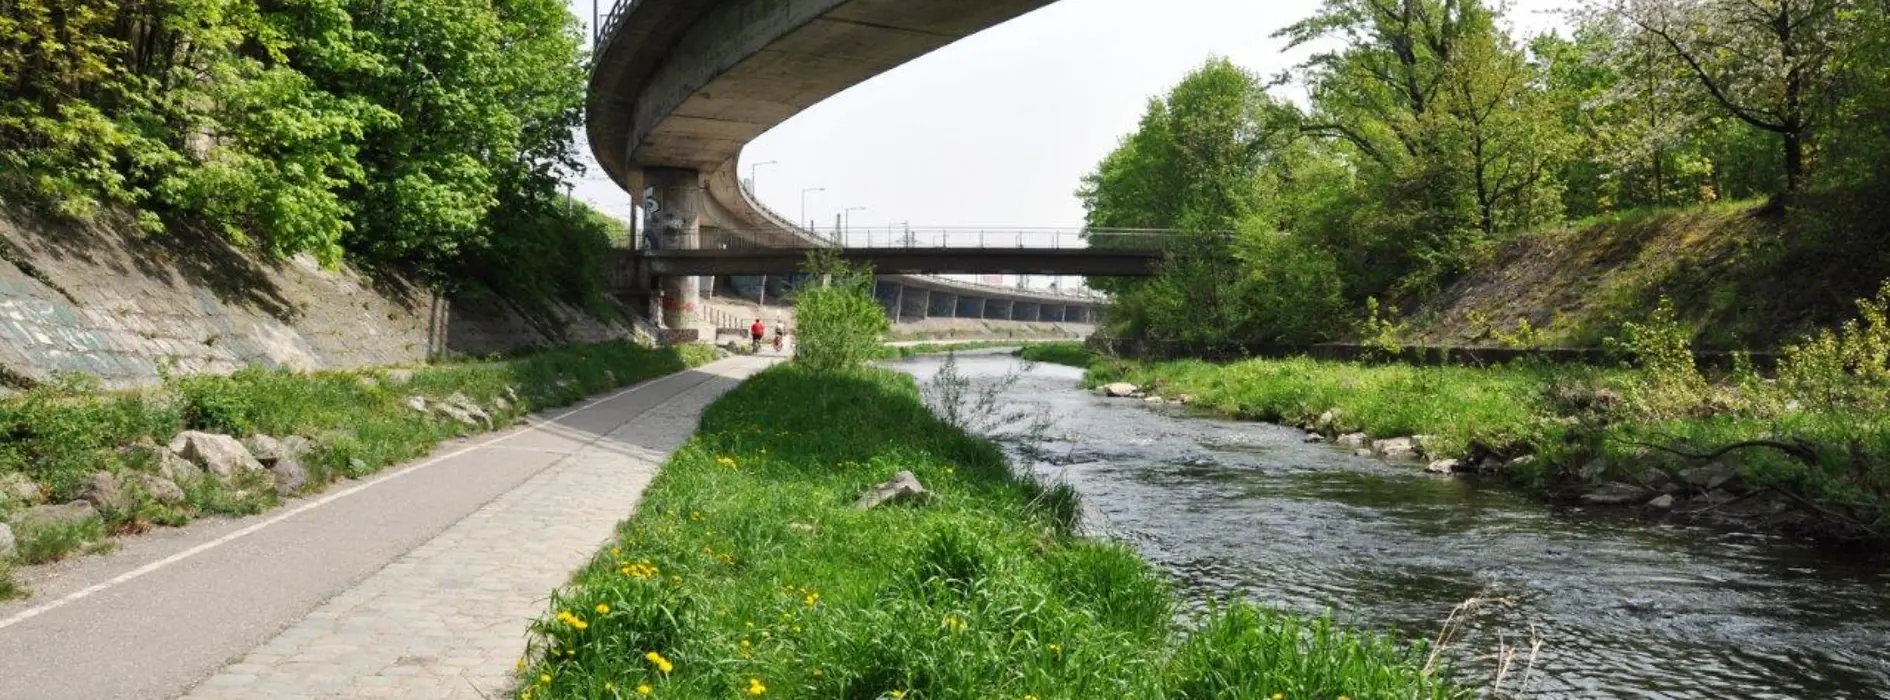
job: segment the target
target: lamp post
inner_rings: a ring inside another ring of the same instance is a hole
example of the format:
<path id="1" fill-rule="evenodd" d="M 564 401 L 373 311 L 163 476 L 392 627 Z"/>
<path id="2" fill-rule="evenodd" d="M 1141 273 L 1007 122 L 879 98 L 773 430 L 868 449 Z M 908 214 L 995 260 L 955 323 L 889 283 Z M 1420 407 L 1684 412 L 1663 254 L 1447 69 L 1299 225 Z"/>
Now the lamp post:
<path id="1" fill-rule="evenodd" d="M 779 162 L 771 160 L 763 162 L 751 164 L 751 176 L 749 180 L 749 186 L 750 192 L 755 194 L 758 198 L 758 168 L 765 165 L 772 165 Z"/>
<path id="2" fill-rule="evenodd" d="M 800 221 L 809 221 L 806 217 L 806 205 L 807 195 L 812 192 L 824 192 L 824 188 L 804 188 L 801 193 L 801 206 Z"/>
<path id="3" fill-rule="evenodd" d="M 849 207 L 844 209 L 842 213 L 843 217 L 842 231 L 843 247 L 850 237 L 850 213 L 853 211 L 863 211 L 868 208 L 863 207 Z"/>

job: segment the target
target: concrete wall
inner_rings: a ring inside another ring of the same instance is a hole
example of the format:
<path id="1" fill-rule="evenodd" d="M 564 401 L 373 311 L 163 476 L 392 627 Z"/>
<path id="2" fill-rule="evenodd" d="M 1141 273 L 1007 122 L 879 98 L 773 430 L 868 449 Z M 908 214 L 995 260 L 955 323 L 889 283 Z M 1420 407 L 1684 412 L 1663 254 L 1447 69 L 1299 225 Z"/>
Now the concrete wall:
<path id="1" fill-rule="evenodd" d="M 628 327 L 598 322 L 572 310 L 554 311 L 554 318 L 528 318 L 504 300 L 450 301 L 394 279 L 370 280 L 352 269 L 324 270 L 306 256 L 284 261 L 265 260 L 234 249 L 214 234 L 186 231 L 146 239 L 126 234 L 131 225 L 58 225 L 0 211 L 0 390 L 30 386 L 71 372 L 95 376 L 110 388 L 155 384 L 163 367 L 175 373 L 226 373 L 248 366 L 316 369 L 414 363 L 441 355 L 474 354 L 628 337 Z"/>

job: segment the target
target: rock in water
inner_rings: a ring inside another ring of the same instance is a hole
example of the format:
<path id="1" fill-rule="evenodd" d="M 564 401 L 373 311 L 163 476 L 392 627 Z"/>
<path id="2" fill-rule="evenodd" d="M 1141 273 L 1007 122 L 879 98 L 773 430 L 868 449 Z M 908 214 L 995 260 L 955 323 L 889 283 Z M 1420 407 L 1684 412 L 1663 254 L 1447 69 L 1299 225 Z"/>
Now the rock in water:
<path id="1" fill-rule="evenodd" d="M 1675 500 L 1671 494 L 1664 494 L 1655 498 L 1647 503 L 1646 507 L 1659 510 L 1667 510 L 1673 507 Z"/>
<path id="2" fill-rule="evenodd" d="M 1325 441 L 1325 437 L 1318 433 L 1308 433 L 1303 436 L 1302 441 L 1311 444 L 1322 443 Z"/>
<path id="3" fill-rule="evenodd" d="M 227 483 L 233 477 L 242 472 L 263 470 L 264 466 L 237 440 L 231 436 L 193 431 L 185 431 L 174 437 L 169 446 L 172 451 Z"/>
<path id="4" fill-rule="evenodd" d="M 1460 472 L 1461 462 L 1455 459 L 1441 459 L 1429 463 L 1426 468 L 1426 471 L 1446 475 Z"/>
<path id="5" fill-rule="evenodd" d="M 1739 478 L 1740 474 L 1738 469 L 1722 463 L 1717 462 L 1686 470 L 1680 473 L 1681 481 L 1705 491 L 1711 491 L 1719 488 Z"/>
<path id="6" fill-rule="evenodd" d="M 1639 486 L 1617 482 L 1611 482 L 1602 485 L 1582 495 L 1581 500 L 1586 503 L 1597 505 L 1621 505 L 1641 501 L 1647 497 L 1650 492 Z"/>
<path id="7" fill-rule="evenodd" d="M 863 494 L 854 504 L 855 509 L 869 509 L 896 502 L 925 498 L 931 493 L 925 489 L 911 471 L 900 471 L 889 481 L 873 487 Z"/>
<path id="8" fill-rule="evenodd" d="M 1367 446 L 1369 442 L 1369 438 L 1367 434 L 1362 432 L 1343 434 L 1336 439 L 1337 444 L 1344 447 L 1357 448 L 1362 448 Z"/>
<path id="9" fill-rule="evenodd" d="M 1137 398 L 1142 396 L 1142 392 L 1139 387 L 1129 383 L 1123 382 L 1118 382 L 1105 385 L 1099 388 L 1102 394 L 1109 397 L 1122 398 Z"/>
<path id="10" fill-rule="evenodd" d="M 1389 459 L 1399 459 L 1416 457 L 1416 449 L 1413 439 L 1408 437 L 1377 440 L 1372 443 L 1372 450 L 1376 455 Z"/>

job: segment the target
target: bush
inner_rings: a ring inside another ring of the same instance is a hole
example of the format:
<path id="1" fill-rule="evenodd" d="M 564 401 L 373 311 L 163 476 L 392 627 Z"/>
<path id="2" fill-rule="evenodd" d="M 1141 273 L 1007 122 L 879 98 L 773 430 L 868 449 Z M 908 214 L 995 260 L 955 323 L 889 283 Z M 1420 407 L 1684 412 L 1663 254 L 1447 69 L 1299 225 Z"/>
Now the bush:
<path id="1" fill-rule="evenodd" d="M 869 269 L 852 268 L 830 256 L 825 258 L 816 256 L 809 259 L 808 271 L 818 282 L 814 285 L 798 289 L 794 303 L 797 332 L 795 361 L 819 372 L 836 372 L 858 368 L 881 355 L 881 336 L 891 327 L 884 310 L 872 294 L 873 279 Z"/>

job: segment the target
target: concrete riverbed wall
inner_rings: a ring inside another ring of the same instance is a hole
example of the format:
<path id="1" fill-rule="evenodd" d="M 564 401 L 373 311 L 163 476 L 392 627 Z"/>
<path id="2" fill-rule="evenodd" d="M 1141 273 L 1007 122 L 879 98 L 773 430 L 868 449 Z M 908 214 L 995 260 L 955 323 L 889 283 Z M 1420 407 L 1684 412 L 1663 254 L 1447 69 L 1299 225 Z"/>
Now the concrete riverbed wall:
<path id="1" fill-rule="evenodd" d="M 154 384 L 166 373 L 227 373 L 248 366 L 320 369 L 413 363 L 439 357 L 482 354 L 629 336 L 629 329 L 618 323 L 602 322 L 571 309 L 552 309 L 549 317 L 525 314 L 504 299 L 451 300 L 387 274 L 371 278 L 347 266 L 325 270 L 307 255 L 276 261 L 235 248 L 218 236 L 196 230 L 140 236 L 129 223 L 65 224 L 0 210 L 0 391 L 22 389 L 70 374 L 90 375 L 112 389 Z"/>

